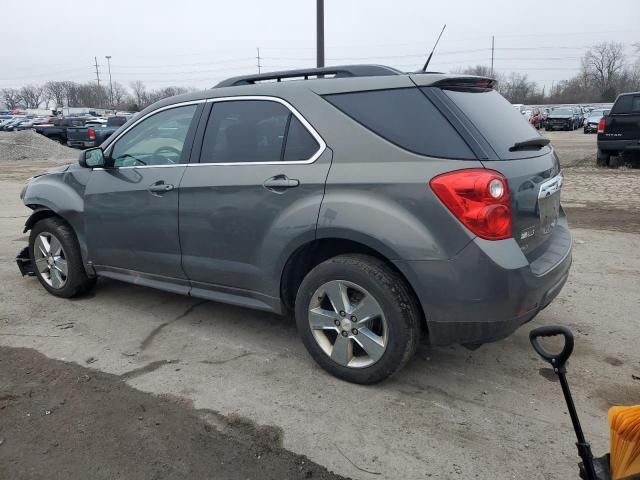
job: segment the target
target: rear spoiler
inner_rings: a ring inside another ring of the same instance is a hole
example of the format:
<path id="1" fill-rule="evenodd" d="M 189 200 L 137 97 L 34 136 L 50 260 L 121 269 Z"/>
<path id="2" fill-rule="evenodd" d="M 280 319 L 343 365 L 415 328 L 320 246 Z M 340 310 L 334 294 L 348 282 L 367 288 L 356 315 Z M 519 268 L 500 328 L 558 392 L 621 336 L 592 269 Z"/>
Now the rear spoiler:
<path id="1" fill-rule="evenodd" d="M 493 89 L 498 82 L 494 79 L 486 77 L 472 76 L 462 76 L 458 77 L 447 77 L 432 83 L 431 86 L 454 89 Z"/>

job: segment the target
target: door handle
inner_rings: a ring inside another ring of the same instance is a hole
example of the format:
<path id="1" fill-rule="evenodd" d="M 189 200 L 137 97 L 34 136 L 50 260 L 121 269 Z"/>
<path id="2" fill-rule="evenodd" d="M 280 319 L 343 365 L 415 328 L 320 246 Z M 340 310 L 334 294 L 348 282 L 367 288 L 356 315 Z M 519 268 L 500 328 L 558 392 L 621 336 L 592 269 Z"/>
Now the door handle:
<path id="1" fill-rule="evenodd" d="M 168 192 L 174 189 L 174 185 L 170 184 L 165 184 L 164 181 L 159 181 L 152 184 L 148 187 L 148 191 L 152 193 L 163 193 Z"/>
<path id="2" fill-rule="evenodd" d="M 277 191 L 281 191 L 285 189 L 298 187 L 300 183 L 298 179 L 289 179 L 286 175 L 280 174 L 282 175 L 277 175 L 268 179 L 263 183 L 264 187 L 270 190 Z"/>

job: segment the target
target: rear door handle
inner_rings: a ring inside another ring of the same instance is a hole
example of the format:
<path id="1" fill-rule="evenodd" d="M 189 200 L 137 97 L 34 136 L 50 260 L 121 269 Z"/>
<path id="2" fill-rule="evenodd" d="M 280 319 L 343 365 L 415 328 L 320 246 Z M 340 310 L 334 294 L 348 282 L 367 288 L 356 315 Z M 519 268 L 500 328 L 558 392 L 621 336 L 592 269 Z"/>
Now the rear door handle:
<path id="1" fill-rule="evenodd" d="M 286 175 L 282 174 L 281 175 L 277 175 L 268 179 L 263 183 L 264 187 L 270 190 L 275 191 L 281 191 L 285 189 L 298 187 L 300 183 L 298 179 L 289 179 Z"/>
<path id="2" fill-rule="evenodd" d="M 152 184 L 148 187 L 148 191 L 155 194 L 156 193 L 165 193 L 170 191 L 174 189 L 174 185 L 170 184 L 165 184 L 162 180 Z"/>

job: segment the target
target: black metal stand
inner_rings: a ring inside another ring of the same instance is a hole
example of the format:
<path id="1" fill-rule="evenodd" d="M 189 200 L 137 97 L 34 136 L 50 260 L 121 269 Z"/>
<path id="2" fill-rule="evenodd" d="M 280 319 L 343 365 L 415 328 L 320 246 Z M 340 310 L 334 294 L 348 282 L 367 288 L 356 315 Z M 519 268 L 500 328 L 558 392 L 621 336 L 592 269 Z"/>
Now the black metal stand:
<path id="1" fill-rule="evenodd" d="M 565 364 L 572 353 L 574 344 L 573 335 L 571 331 L 567 328 L 562 326 L 546 326 L 535 329 L 531 331 L 529 336 L 533 347 L 540 356 L 546 361 L 550 363 L 559 379 L 574 429 L 576 434 L 578 454 L 582 460 L 581 476 L 586 480 L 601 480 L 602 477 L 597 476 L 594 465 L 594 460 L 590 445 L 585 439 L 584 434 L 577 413 L 566 377 L 566 371 Z M 557 354 L 550 353 L 543 348 L 539 341 L 539 337 L 548 337 L 561 335 L 565 338 L 565 343 L 561 352 Z"/>

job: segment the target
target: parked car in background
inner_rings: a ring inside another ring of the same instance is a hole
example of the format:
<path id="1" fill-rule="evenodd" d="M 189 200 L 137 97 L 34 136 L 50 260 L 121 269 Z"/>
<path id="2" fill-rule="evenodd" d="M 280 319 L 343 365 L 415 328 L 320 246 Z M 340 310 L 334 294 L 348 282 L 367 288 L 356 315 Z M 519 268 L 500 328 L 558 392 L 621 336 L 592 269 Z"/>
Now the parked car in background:
<path id="1" fill-rule="evenodd" d="M 529 122 L 534 128 L 539 129 L 543 127 L 543 117 L 540 109 L 532 109 L 532 113 L 529 119 Z"/>
<path id="2" fill-rule="evenodd" d="M 584 113 L 582 107 L 574 107 L 575 116 L 574 129 L 580 128 L 583 124 L 584 120 Z"/>
<path id="3" fill-rule="evenodd" d="M 65 117 L 63 118 L 57 118 L 53 120 L 52 125 L 41 125 L 35 127 L 35 131 L 53 140 L 63 144 L 67 144 L 67 127 L 84 126 L 86 119 L 85 117 Z"/>
<path id="4" fill-rule="evenodd" d="M 18 131 L 30 129 L 33 127 L 33 119 L 24 119 L 15 125 L 14 130 L 14 131 Z"/>
<path id="5" fill-rule="evenodd" d="M 608 114 L 610 110 L 608 109 L 593 109 L 584 121 L 583 130 L 585 134 L 592 133 L 596 133 L 598 129 L 599 122 L 603 116 Z"/>
<path id="6" fill-rule="evenodd" d="M 562 178 L 558 157 L 548 144 L 493 87 L 495 82 L 488 78 L 439 74 L 407 74 L 380 65 L 357 65 L 246 76 L 225 80 L 215 88 L 162 100 L 147 108 L 99 147 L 83 151 L 80 162 L 32 179 L 21 192 L 22 202 L 34 211 L 26 223 L 30 243 L 17 259 L 23 273 L 32 271 L 49 294 L 69 298 L 91 289 L 99 276 L 276 313 L 294 312 L 300 336 L 312 357 L 332 375 L 363 385 L 381 381 L 400 369 L 413 355 L 422 337 L 432 344 L 479 344 L 507 337 L 552 302 L 564 286 L 571 264 L 572 240 L 560 201 Z M 339 78 L 305 80 L 334 74 Z"/>
<path id="7" fill-rule="evenodd" d="M 67 145 L 74 148 L 80 148 L 82 149 L 95 147 L 100 145 L 131 118 L 131 116 L 113 116 L 108 118 L 105 125 L 87 122 L 84 126 L 70 127 L 67 130 Z"/>
<path id="8" fill-rule="evenodd" d="M 608 115 L 603 116 L 599 121 L 597 143 L 597 165 L 613 168 L 619 166 L 622 155 L 628 155 L 635 161 L 639 161 L 640 153 L 640 92 L 624 93 L 618 96 Z"/>
<path id="9" fill-rule="evenodd" d="M 21 116 L 19 117 L 15 117 L 11 120 L 5 124 L 3 125 L 2 130 L 5 131 L 14 131 L 18 124 L 25 120 L 25 116 Z"/>
<path id="10" fill-rule="evenodd" d="M 559 107 L 552 110 L 548 116 L 545 126 L 545 130 L 549 131 L 554 130 L 574 130 L 576 123 L 576 113 L 572 107 Z"/>
<path id="11" fill-rule="evenodd" d="M 53 125 L 53 121 L 58 117 L 53 116 L 49 116 L 47 117 L 39 117 L 35 119 L 33 123 L 34 127 L 39 126 L 49 125 Z"/>

